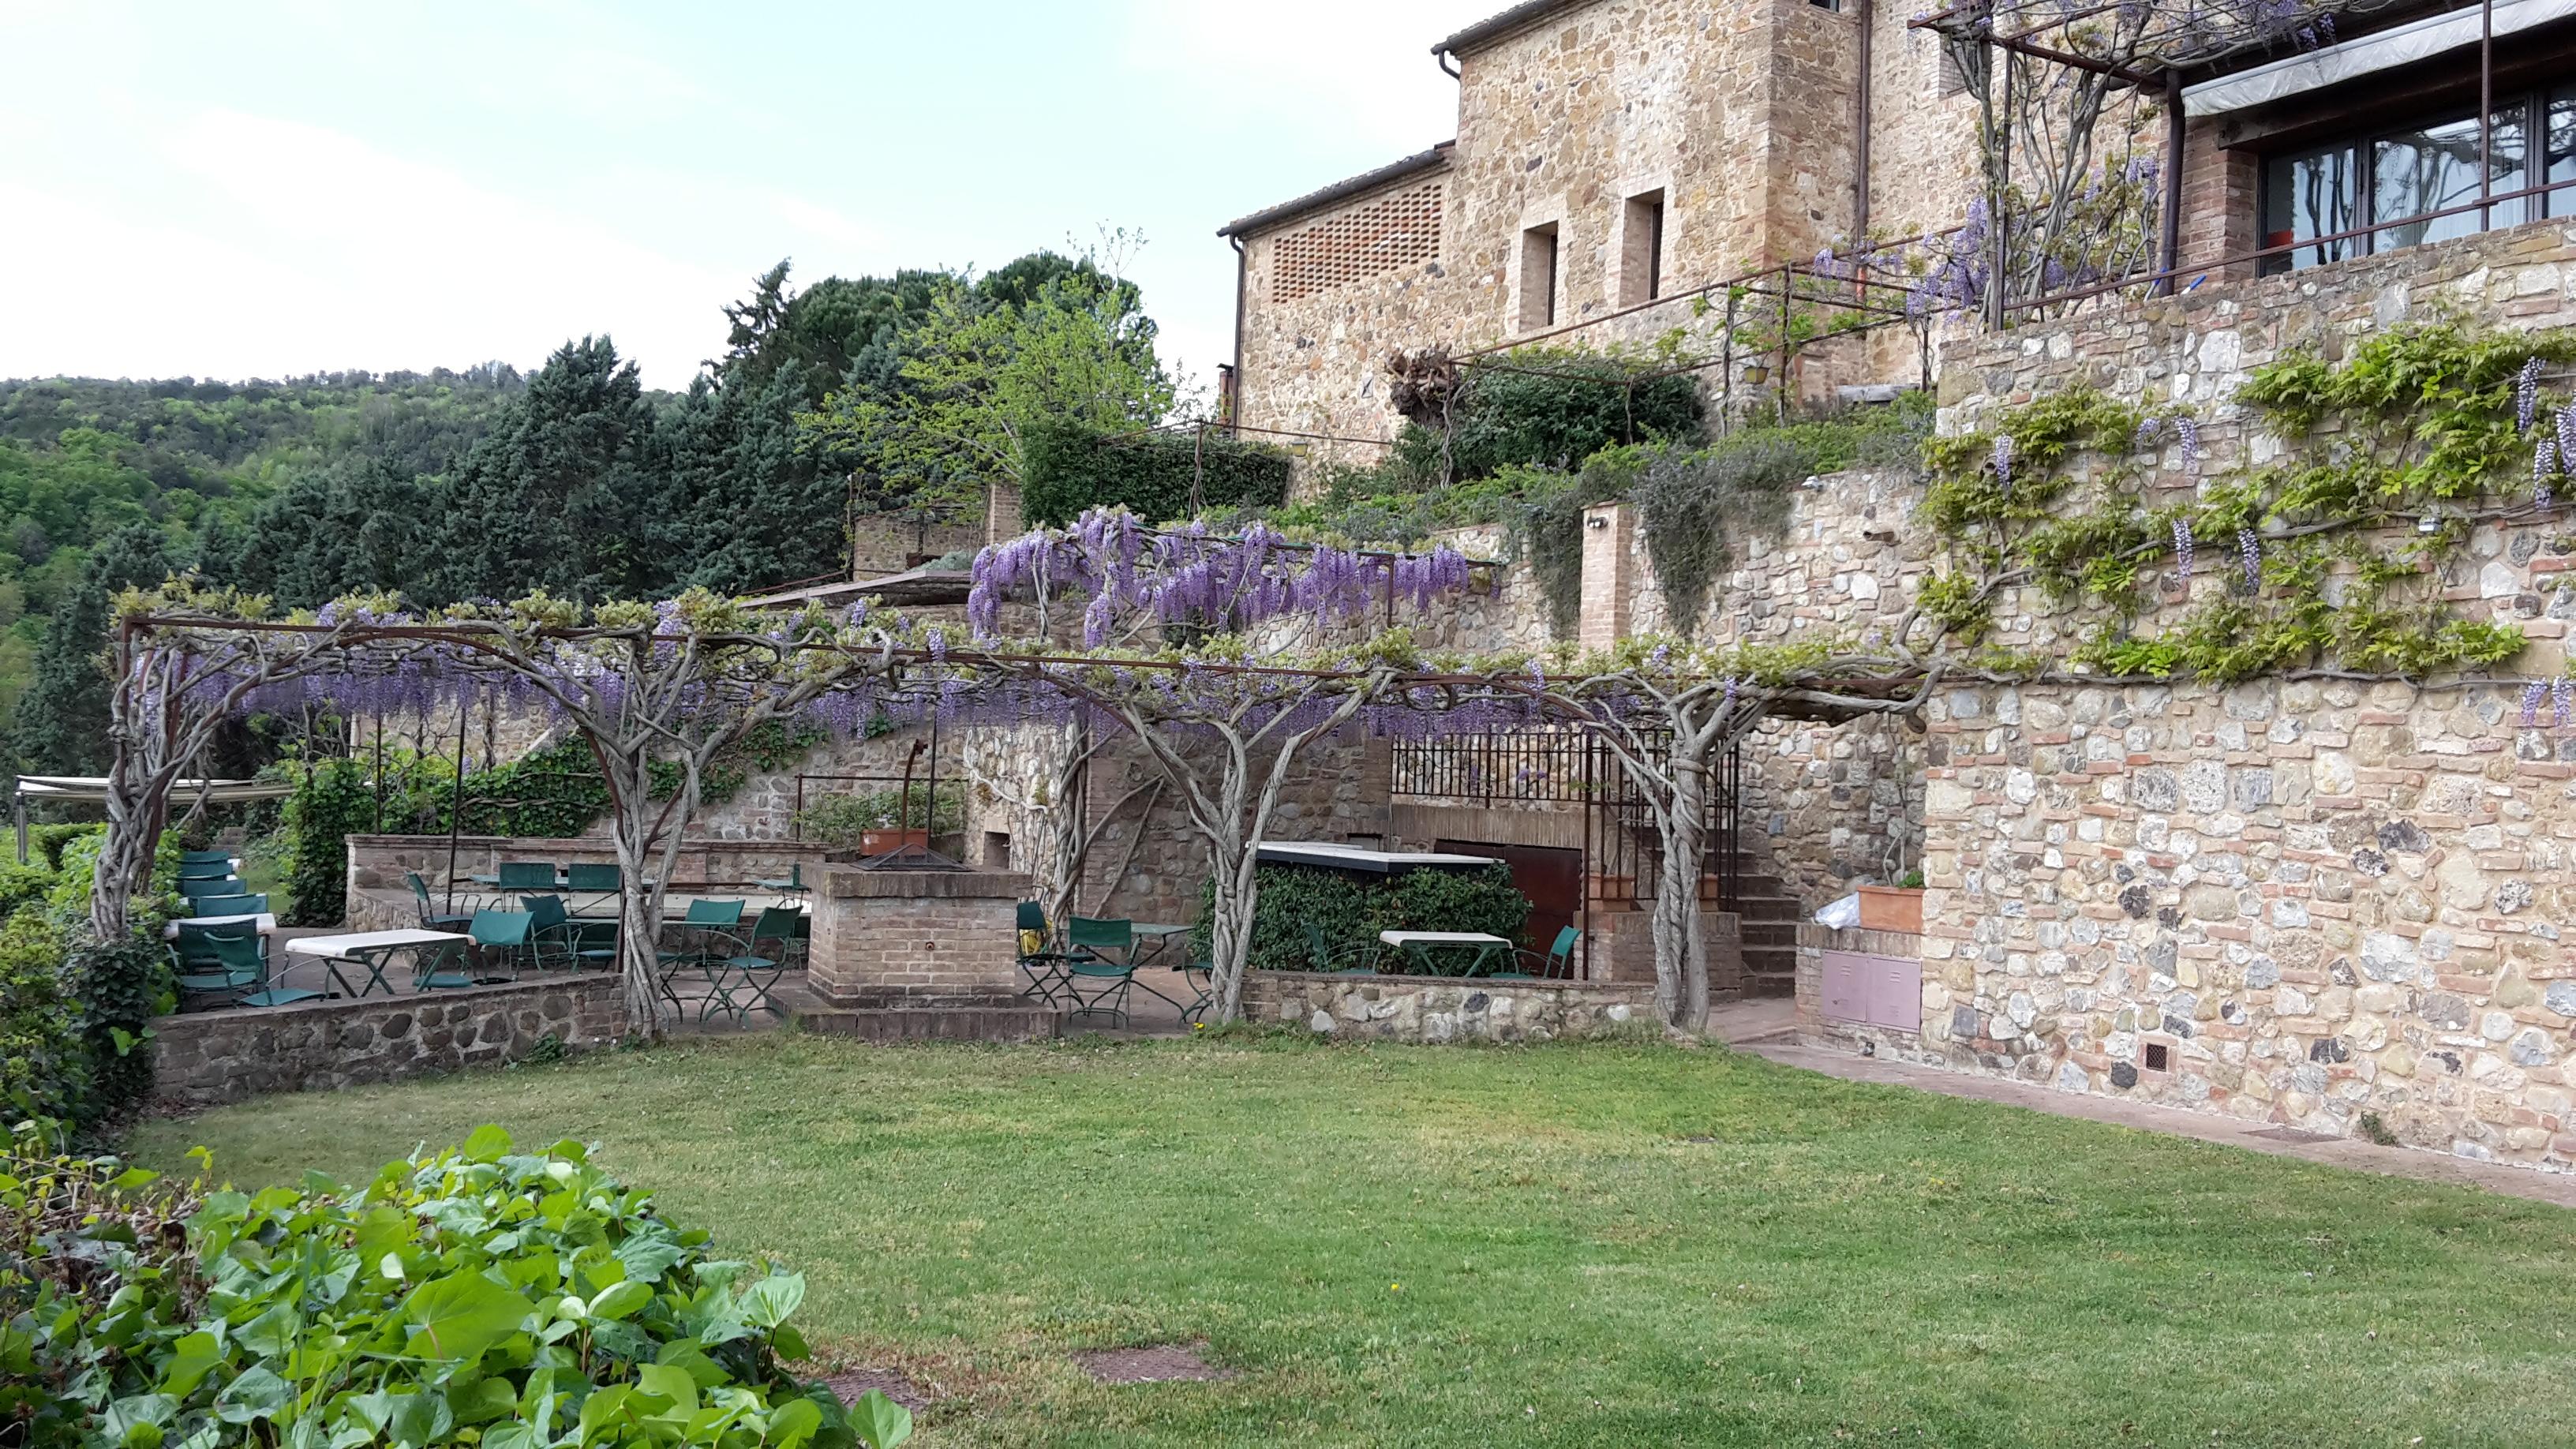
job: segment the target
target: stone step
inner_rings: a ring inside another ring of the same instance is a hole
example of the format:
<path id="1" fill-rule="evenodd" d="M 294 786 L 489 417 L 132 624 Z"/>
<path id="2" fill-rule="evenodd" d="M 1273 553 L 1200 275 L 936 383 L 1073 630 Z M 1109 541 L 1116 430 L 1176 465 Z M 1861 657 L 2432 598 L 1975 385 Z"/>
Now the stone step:
<path id="1" fill-rule="evenodd" d="M 1062 1034 L 1064 1013 L 1058 1008 L 1037 1004 L 876 1009 L 839 1007 L 820 1003 L 792 1011 L 792 1022 L 804 1030 L 877 1042 L 924 1041 L 1020 1042 L 1055 1038 Z"/>

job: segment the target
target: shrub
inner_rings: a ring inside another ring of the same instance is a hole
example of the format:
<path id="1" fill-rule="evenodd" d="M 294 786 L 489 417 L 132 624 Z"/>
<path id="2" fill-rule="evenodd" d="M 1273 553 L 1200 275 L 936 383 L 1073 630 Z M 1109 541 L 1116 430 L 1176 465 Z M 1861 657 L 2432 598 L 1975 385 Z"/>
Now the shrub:
<path id="1" fill-rule="evenodd" d="M 1236 440 L 1211 429 L 1203 437 L 1192 432 L 1132 433 L 1113 437 L 1077 424 L 1053 423 L 1031 429 L 1023 443 L 1023 507 L 1030 525 L 1062 526 L 1094 506 L 1123 506 L 1149 522 L 1182 521 L 1203 512 L 1244 506 L 1273 507 L 1285 502 L 1291 469 L 1290 456 L 1276 448 Z M 1191 506 L 1195 482 L 1199 507 Z"/>
<path id="2" fill-rule="evenodd" d="M 0 929 L 0 1098 L 15 1105 L 18 1114 L 72 1119 L 86 1109 L 91 1073 L 81 1014 L 65 980 L 64 941 L 38 910 L 23 910 L 12 914 Z"/>
<path id="3" fill-rule="evenodd" d="M 1309 924 L 1321 932 L 1328 959 L 1337 967 L 1376 951 L 1381 930 L 1434 930 L 1488 933 L 1520 943 L 1531 905 L 1513 883 L 1509 867 L 1499 864 L 1477 871 L 1416 870 L 1394 878 L 1374 878 L 1326 868 L 1262 864 L 1249 963 L 1260 969 L 1305 970 L 1315 966 Z M 1209 955 L 1212 881 L 1205 886 L 1193 947 L 1200 960 Z"/>
<path id="4" fill-rule="evenodd" d="M 457 1150 L 391 1164 L 358 1192 L 319 1177 L 252 1195 L 169 1184 L 111 1161 L 48 1158 L 26 1138 L 0 1174 L 0 1384 L 0 1409 L 37 1416 L 37 1442 L 133 1445 L 374 1444 L 529 1449 L 559 1445 L 892 1447 L 910 1436 L 910 1415 L 877 1394 L 846 1412 L 823 1385 L 797 1381 L 780 1363 L 809 1352 L 788 1320 L 805 1296 L 802 1276 L 713 1258 L 707 1234 L 662 1219 L 648 1196 L 610 1179 L 572 1142 L 522 1154 L 500 1128 L 485 1126 Z"/>
<path id="5" fill-rule="evenodd" d="M 1688 374 L 1644 378 L 1651 366 L 1592 352 L 1567 349 L 1520 349 L 1502 357 L 1500 366 L 1475 369 L 1457 401 L 1450 445 L 1451 476 L 1461 481 L 1488 477 L 1514 465 L 1571 471 L 1604 447 L 1660 438 L 1691 444 L 1701 436 L 1701 404 L 1697 382 Z M 1408 431 L 1407 454 L 1438 449 L 1437 437 Z M 1407 465 L 1419 470 L 1423 462 L 1416 456 Z"/>
<path id="6" fill-rule="evenodd" d="M 810 804 L 795 818 L 802 836 L 834 848 L 857 849 L 866 831 L 901 828 L 928 829 L 934 834 L 954 833 L 964 828 L 965 801 L 962 785 L 940 785 L 934 794 L 925 782 L 893 789 L 830 796 Z"/>

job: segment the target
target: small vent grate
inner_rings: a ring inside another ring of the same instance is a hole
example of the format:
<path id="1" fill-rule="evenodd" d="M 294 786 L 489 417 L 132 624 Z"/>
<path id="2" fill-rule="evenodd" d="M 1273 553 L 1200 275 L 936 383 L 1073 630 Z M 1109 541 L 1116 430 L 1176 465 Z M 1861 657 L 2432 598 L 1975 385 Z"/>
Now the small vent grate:
<path id="1" fill-rule="evenodd" d="M 1306 230 L 1280 239 L 1276 246 L 1270 291 L 1272 302 L 1294 301 L 1358 281 L 1435 260 L 1439 253 L 1444 187 L 1432 182 L 1338 214 Z"/>
<path id="2" fill-rule="evenodd" d="M 2144 1048 L 2144 1069 L 2150 1071 L 2161 1072 L 2170 1071 L 2170 1047 L 2162 1043 L 2147 1043 Z"/>

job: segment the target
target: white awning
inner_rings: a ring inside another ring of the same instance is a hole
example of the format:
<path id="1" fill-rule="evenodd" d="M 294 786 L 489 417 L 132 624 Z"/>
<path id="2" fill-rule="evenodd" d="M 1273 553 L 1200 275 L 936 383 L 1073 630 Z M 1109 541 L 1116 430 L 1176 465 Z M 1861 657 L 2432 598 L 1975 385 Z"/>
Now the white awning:
<path id="1" fill-rule="evenodd" d="M 228 803 L 285 798 L 295 793 L 293 783 L 249 780 L 181 780 L 174 783 L 171 798 L 173 805 L 194 804 L 202 792 L 209 803 Z M 56 777 L 18 776 L 15 794 L 21 799 L 40 799 L 99 804 L 106 801 L 108 781 L 105 777 Z"/>
<path id="2" fill-rule="evenodd" d="M 2185 113 L 2194 118 L 2221 115 L 2256 107 L 2373 74 L 2399 68 L 2480 43 L 2483 25 L 2481 7 L 2474 6 L 2411 22 L 2185 89 Z M 2576 0 L 2493 0 L 2493 33 L 2498 39 L 2576 14 Z"/>
<path id="3" fill-rule="evenodd" d="M 1418 869 L 1464 870 L 1484 868 L 1499 863 L 1495 858 L 1458 854 L 1422 852 L 1389 852 L 1333 843 L 1264 843 L 1257 848 L 1258 861 L 1349 870 L 1392 876 Z"/>

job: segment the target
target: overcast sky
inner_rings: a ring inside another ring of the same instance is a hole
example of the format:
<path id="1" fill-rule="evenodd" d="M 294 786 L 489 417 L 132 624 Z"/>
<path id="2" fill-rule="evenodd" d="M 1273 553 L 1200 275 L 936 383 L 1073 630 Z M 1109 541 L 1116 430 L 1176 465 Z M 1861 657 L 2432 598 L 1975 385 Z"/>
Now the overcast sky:
<path id="1" fill-rule="evenodd" d="M 1456 93 L 1427 47 L 1505 0 L 742 1 L 649 3 L 281 0 L 0 0 L 0 375 L 270 377 L 323 370 L 536 363 L 570 335 L 607 331 L 655 387 L 680 387 L 722 344 L 721 306 L 781 256 L 806 280 L 914 266 L 992 267 L 1030 250 L 1125 225 L 1148 241 L 1131 268 L 1164 330 L 1166 354 L 1205 383 L 1230 350 L 1234 255 L 1213 233 L 1224 221 L 1451 137 Z"/>

